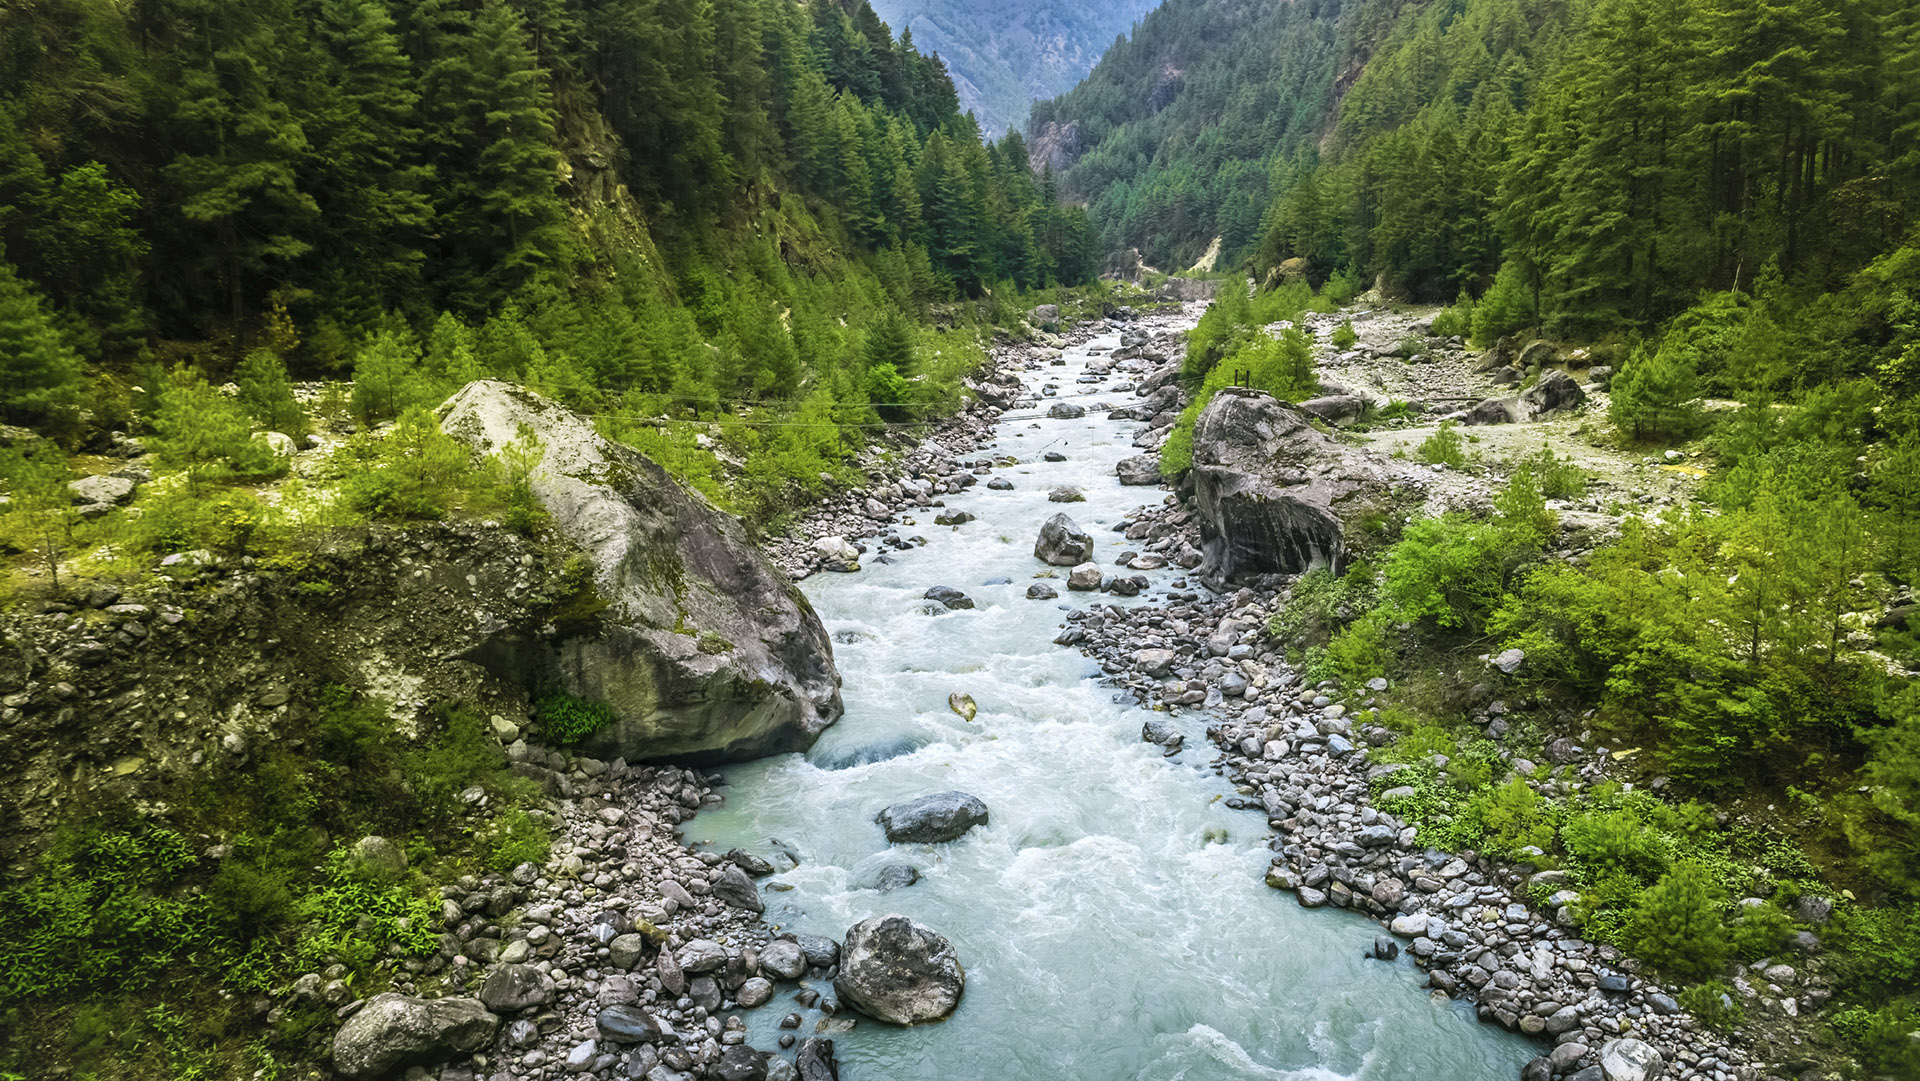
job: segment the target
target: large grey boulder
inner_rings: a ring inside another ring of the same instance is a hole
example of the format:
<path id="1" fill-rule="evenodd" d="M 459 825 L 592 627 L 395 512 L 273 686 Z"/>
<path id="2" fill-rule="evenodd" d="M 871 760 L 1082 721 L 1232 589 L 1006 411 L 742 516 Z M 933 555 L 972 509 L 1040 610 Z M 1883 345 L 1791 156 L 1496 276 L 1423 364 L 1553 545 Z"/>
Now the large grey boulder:
<path id="1" fill-rule="evenodd" d="M 1600 1049 L 1600 1068 L 1606 1081 L 1652 1081 L 1664 1075 L 1664 1059 L 1657 1049 L 1640 1040 L 1628 1038 L 1609 1041 Z"/>
<path id="2" fill-rule="evenodd" d="M 1203 551 L 1212 570 L 1225 578 L 1241 573 L 1301 573 L 1311 568 L 1336 564 L 1345 552 L 1341 523 L 1330 506 L 1343 493 L 1335 482 L 1302 466 L 1325 456 L 1333 441 L 1309 425 L 1306 414 L 1263 393 L 1227 388 L 1215 396 L 1197 419 L 1193 441 L 1193 474 Z"/>
<path id="3" fill-rule="evenodd" d="M 1055 566 L 1073 566 L 1092 559 L 1094 540 L 1065 513 L 1054 514 L 1044 523 L 1038 536 L 1034 550 L 1035 557 Z"/>
<path id="4" fill-rule="evenodd" d="M 956 1009 L 964 988 L 964 974 L 949 939 L 900 915 L 884 915 L 861 921 L 848 931 L 842 952 L 841 969 L 834 986 L 841 999 L 875 1019 L 905 1025 L 944 1019 Z"/>
<path id="5" fill-rule="evenodd" d="M 482 1003 L 490 1010 L 505 1014 L 531 1006 L 543 1005 L 551 999 L 555 986 L 553 980 L 538 969 L 526 964 L 502 964 L 494 967 L 480 986 L 478 995 Z"/>
<path id="6" fill-rule="evenodd" d="M 1344 527 L 1371 512 L 1403 511 L 1431 514 L 1472 505 L 1477 498 L 1471 480 L 1455 474 L 1436 474 L 1422 466 L 1342 444 L 1311 425 L 1308 413 L 1257 390 L 1229 387 L 1216 394 L 1196 420 L 1191 474 L 1206 573 L 1222 579 L 1267 573 L 1298 574 L 1315 567 L 1337 564 L 1344 554 Z M 1417 499 L 1418 507 L 1400 505 Z"/>
<path id="7" fill-rule="evenodd" d="M 374 996 L 344 1024 L 333 1039 L 333 1062 L 337 1073 L 356 1081 L 381 1077 L 407 1066 L 433 1064 L 484 1050 L 490 1044 L 500 1019 L 475 998 L 418 999 L 392 992 Z"/>
<path id="8" fill-rule="evenodd" d="M 963 792 L 949 791 L 890 806 L 882 810 L 875 820 L 883 826 L 890 843 L 938 843 L 953 840 L 963 835 L 974 825 L 984 825 L 988 820 L 988 809 L 982 800 Z"/>
<path id="9" fill-rule="evenodd" d="M 1366 410 L 1367 400 L 1353 394 L 1330 394 L 1298 402 L 1299 409 L 1330 423 L 1338 423 L 1359 418 Z"/>
<path id="10" fill-rule="evenodd" d="M 1515 397 L 1484 400 L 1468 410 L 1465 420 L 1470 424 L 1495 424 L 1530 421 L 1582 403 L 1586 400 L 1586 393 L 1573 378 L 1560 369 L 1550 369 L 1543 373 L 1535 385 Z"/>
<path id="11" fill-rule="evenodd" d="M 1128 486 L 1157 485 L 1161 480 L 1161 471 L 1158 457 L 1154 455 L 1135 455 L 1122 460 L 1116 465 L 1116 473 L 1121 484 Z"/>
<path id="12" fill-rule="evenodd" d="M 495 454 L 528 427 L 543 443 L 530 483 L 560 533 L 586 553 L 601 609 L 547 641 L 502 630 L 487 634 L 464 655 L 521 684 L 531 676 L 549 679 L 573 695 L 609 706 L 613 719 L 583 741 L 582 752 L 604 758 L 732 761 L 807 748 L 843 711 L 829 637 L 807 601 L 752 542 L 741 523 L 682 486 L 642 453 L 601 437 L 591 421 L 520 387 L 496 381 L 467 384 L 440 408 L 444 430 L 477 449 Z"/>
<path id="13" fill-rule="evenodd" d="M 137 486 L 135 480 L 116 476 L 98 475 L 81 478 L 67 483 L 75 504 L 99 504 L 112 505 L 126 503 L 131 499 Z"/>

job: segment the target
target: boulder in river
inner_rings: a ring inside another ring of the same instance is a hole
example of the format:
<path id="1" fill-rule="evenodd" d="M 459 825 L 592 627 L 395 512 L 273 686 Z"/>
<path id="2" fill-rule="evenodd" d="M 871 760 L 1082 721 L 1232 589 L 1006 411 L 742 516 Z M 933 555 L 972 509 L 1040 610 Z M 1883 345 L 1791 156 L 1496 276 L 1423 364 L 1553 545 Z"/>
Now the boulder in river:
<path id="1" fill-rule="evenodd" d="M 1047 520 L 1040 530 L 1034 550 L 1036 557 L 1052 565 L 1070 567 L 1091 560 L 1094 548 L 1093 538 L 1064 513 L 1057 513 Z"/>
<path id="2" fill-rule="evenodd" d="M 940 843 L 958 838 L 976 824 L 984 825 L 988 820 L 988 808 L 981 800 L 964 792 L 948 791 L 883 808 L 876 819 L 883 827 L 890 843 Z"/>
<path id="3" fill-rule="evenodd" d="M 1048 501 L 1058 503 L 1085 502 L 1085 496 L 1081 489 L 1073 486 L 1061 486 L 1051 490 L 1048 495 Z"/>
<path id="4" fill-rule="evenodd" d="M 1121 484 L 1127 486 L 1142 486 L 1159 484 L 1162 478 L 1158 456 L 1144 454 L 1129 457 L 1116 464 L 1116 473 Z"/>
<path id="5" fill-rule="evenodd" d="M 1068 589 L 1078 591 L 1091 591 L 1099 589 L 1103 578 L 1099 564 L 1091 562 L 1075 565 L 1068 574 Z"/>
<path id="6" fill-rule="evenodd" d="M 753 881 L 741 867 L 730 863 L 722 871 L 719 877 L 711 885 L 712 894 L 729 905 L 756 913 L 764 913 L 765 906 Z"/>
<path id="7" fill-rule="evenodd" d="M 950 709 L 964 720 L 972 722 L 977 714 L 977 704 L 971 695 L 963 692 L 954 692 L 949 695 L 948 702 Z"/>
<path id="8" fill-rule="evenodd" d="M 905 1025 L 944 1019 L 956 1009 L 964 989 L 964 974 L 949 939 L 901 915 L 883 915 L 862 921 L 849 929 L 842 950 L 840 973 L 834 985 L 842 1001 L 879 1020 Z"/>
<path id="9" fill-rule="evenodd" d="M 536 675 L 580 698 L 607 706 L 612 719 L 584 739 L 582 752 L 606 758 L 724 761 L 806 749 L 843 711 L 829 637 L 807 600 L 751 540 L 742 524 L 681 485 L 644 454 L 600 436 L 592 421 L 523 388 L 485 379 L 467 385 L 440 407 L 444 430 L 477 449 L 495 454 L 528 430 L 539 440 L 539 460 L 529 475 L 533 490 L 560 534 L 585 552 L 592 583 L 574 606 L 594 616 L 561 623 L 558 636 L 542 637 L 535 628 L 483 627 L 463 655 L 520 684 Z"/>
<path id="10" fill-rule="evenodd" d="M 1054 419 L 1078 419 L 1084 417 L 1086 413 L 1085 408 L 1077 403 L 1058 401 L 1050 407 L 1048 415 Z"/>
<path id="11" fill-rule="evenodd" d="M 1053 587 L 1042 582 L 1035 582 L 1029 586 L 1026 592 L 1027 598 L 1047 600 L 1056 599 L 1059 594 Z"/>
<path id="12" fill-rule="evenodd" d="M 390 992 L 374 996 L 341 1027 L 333 1042 L 333 1066 L 342 1076 L 359 1081 L 381 1077 L 413 1065 L 428 1065 L 484 1050 L 490 1044 L 500 1019 L 475 998 L 422 999 Z"/>
<path id="13" fill-rule="evenodd" d="M 946 586 L 932 586 L 924 593 L 924 599 L 936 601 L 949 610 L 972 609 L 976 606 L 973 601 L 958 589 Z"/>

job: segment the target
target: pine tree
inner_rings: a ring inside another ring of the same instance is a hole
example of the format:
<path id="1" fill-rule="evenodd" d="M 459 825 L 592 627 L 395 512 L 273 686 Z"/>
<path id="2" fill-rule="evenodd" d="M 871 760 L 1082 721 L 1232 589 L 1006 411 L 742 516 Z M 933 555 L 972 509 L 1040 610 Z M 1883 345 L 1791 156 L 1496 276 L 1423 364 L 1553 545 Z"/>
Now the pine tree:
<path id="1" fill-rule="evenodd" d="M 298 441 L 306 434 L 306 415 L 297 402 L 286 367 L 278 353 L 269 348 L 255 348 L 248 353 L 234 373 L 234 378 L 239 390 L 239 400 L 265 430 L 283 433 Z"/>
<path id="2" fill-rule="evenodd" d="M 353 405 L 359 416 L 368 423 L 397 416 L 410 406 L 424 403 L 434 395 L 434 389 L 422 368 L 418 347 L 410 335 L 391 328 L 382 328 L 370 337 L 357 352 L 353 372 Z"/>
<path id="3" fill-rule="evenodd" d="M 1702 865 L 1689 861 L 1676 866 L 1643 893 L 1636 902 L 1626 936 L 1635 954 L 1682 977 L 1700 978 L 1712 975 L 1726 959 L 1729 947 L 1725 925 L 1718 909 L 1718 890 L 1710 873 Z"/>
<path id="4" fill-rule="evenodd" d="M 81 359 L 69 348 L 39 296 L 7 264 L 0 264 L 0 410 L 11 423 L 42 423 L 74 405 L 81 373 Z"/>
<path id="5" fill-rule="evenodd" d="M 1664 344 L 1659 350 L 1638 349 L 1610 384 L 1609 418 L 1619 430 L 1637 440 L 1649 436 L 1684 437 L 1697 426 L 1699 413 L 1693 403 L 1698 394 L 1697 361 L 1691 347 Z"/>
<path id="6" fill-rule="evenodd" d="M 318 216 L 318 205 L 302 184 L 302 168 L 311 149 L 301 119 L 283 93 L 279 76 L 294 67 L 292 59 L 302 44 L 287 0 L 259 0 L 241 5 L 208 0 L 172 0 L 182 20 L 194 25 L 188 56 L 183 57 L 172 144 L 182 148 L 164 170 L 187 234 L 179 246 L 187 270 L 218 284 L 226 299 L 229 331 L 240 341 L 250 302 L 311 247 L 311 232 Z"/>
<path id="7" fill-rule="evenodd" d="M 328 293 L 354 323 L 366 323 L 392 305 L 416 301 L 422 293 L 423 243 L 434 212 L 427 192 L 435 177 L 432 168 L 421 163 L 421 133 L 415 125 L 419 102 L 409 61 L 401 51 L 395 26 L 383 0 L 323 0 L 318 24 L 329 76 L 315 122 L 316 159 L 323 177 L 315 191 L 329 226 L 328 242 L 321 254 Z"/>
<path id="8" fill-rule="evenodd" d="M 161 462 L 183 471 L 190 490 L 198 490 L 205 481 L 228 474 L 257 475 L 271 470 L 274 456 L 264 443 L 253 440 L 249 419 L 237 404 L 208 383 L 196 369 L 181 367 L 168 375 L 154 420 Z"/>
<path id="9" fill-rule="evenodd" d="M 488 0 L 474 23 L 472 105 L 480 115 L 476 184 L 494 254 L 490 280 L 499 295 L 504 295 L 540 271 L 561 262 L 567 245 L 564 210 L 557 192 L 559 156 L 554 146 L 554 120 L 547 80 L 527 41 L 523 19 L 503 0 Z"/>

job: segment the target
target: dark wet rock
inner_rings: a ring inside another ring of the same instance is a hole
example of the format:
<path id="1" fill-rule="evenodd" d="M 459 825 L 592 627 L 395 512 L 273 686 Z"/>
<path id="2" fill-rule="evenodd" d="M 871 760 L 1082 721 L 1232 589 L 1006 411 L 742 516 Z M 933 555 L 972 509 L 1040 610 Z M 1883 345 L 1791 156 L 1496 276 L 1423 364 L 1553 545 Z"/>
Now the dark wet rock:
<path id="1" fill-rule="evenodd" d="M 1035 557 L 1055 566 L 1073 566 L 1086 562 L 1092 558 L 1094 543 L 1090 535 L 1083 530 L 1065 513 L 1053 515 L 1041 528 L 1034 549 Z"/>
<path id="2" fill-rule="evenodd" d="M 839 1081 L 833 1042 L 827 1039 L 811 1038 L 802 1041 L 795 1062 L 799 1081 Z"/>
<path id="3" fill-rule="evenodd" d="M 828 937 L 802 934 L 795 936 L 795 941 L 802 951 L 809 966 L 820 968 L 828 968 L 838 963 L 840 948 L 838 943 Z"/>
<path id="4" fill-rule="evenodd" d="M 1054 419 L 1078 419 L 1087 415 L 1084 407 L 1076 403 L 1060 401 L 1055 403 L 1050 407 L 1048 415 Z"/>
<path id="5" fill-rule="evenodd" d="M 616 1005 L 603 1008 L 596 1016 L 596 1026 L 601 1038 L 620 1044 L 657 1043 L 662 1035 L 662 1027 L 649 1011 L 634 1005 Z"/>
<path id="6" fill-rule="evenodd" d="M 1026 592 L 1026 598 L 1048 600 L 1057 599 L 1059 593 L 1053 587 L 1043 582 L 1035 582 L 1029 586 Z"/>
<path id="7" fill-rule="evenodd" d="M 500 1013 L 508 1013 L 531 1006 L 544 1005 L 552 997 L 554 986 L 550 978 L 532 966 L 523 964 L 497 964 L 481 984 L 478 993 L 479 1000 L 490 1010 Z"/>
<path id="8" fill-rule="evenodd" d="M 988 807 L 978 798 L 962 792 L 948 791 L 884 808 L 876 819 L 883 827 L 890 843 L 939 843 L 959 838 L 975 825 L 984 825 L 988 820 Z"/>
<path id="9" fill-rule="evenodd" d="M 918 869 L 909 865 L 894 864 L 882 867 L 876 875 L 873 888 L 880 892 L 891 892 L 892 890 L 911 886 L 918 882 L 920 876 Z"/>
<path id="10" fill-rule="evenodd" d="M 1131 486 L 1158 485 L 1162 478 L 1158 456 L 1154 455 L 1137 455 L 1121 460 L 1116 466 L 1116 473 L 1121 484 Z"/>
<path id="11" fill-rule="evenodd" d="M 753 881 L 746 872 L 730 862 L 711 885 L 713 895 L 732 906 L 756 913 L 765 912 L 765 906 Z"/>
<path id="12" fill-rule="evenodd" d="M 949 610 L 972 609 L 976 606 L 973 601 L 958 589 L 945 586 L 933 586 L 925 592 L 924 599 L 936 601 Z"/>
<path id="13" fill-rule="evenodd" d="M 964 975 L 951 943 L 941 934 L 899 915 L 883 915 L 860 922 L 848 931 L 835 988 L 842 1000 L 876 1019 L 904 1025 L 943 1019 L 957 1007 L 964 988 Z"/>

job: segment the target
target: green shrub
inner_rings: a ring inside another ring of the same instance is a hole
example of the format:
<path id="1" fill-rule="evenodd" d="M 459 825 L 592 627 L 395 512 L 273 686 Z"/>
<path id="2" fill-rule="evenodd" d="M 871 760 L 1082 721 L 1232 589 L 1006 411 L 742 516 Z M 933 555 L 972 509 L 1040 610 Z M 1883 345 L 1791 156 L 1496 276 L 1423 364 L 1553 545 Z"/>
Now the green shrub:
<path id="1" fill-rule="evenodd" d="M 551 850 L 551 830 L 544 822 L 517 808 L 508 811 L 497 819 L 491 834 L 491 845 L 487 857 L 487 865 L 494 870 L 507 872 L 523 863 L 531 863 L 537 866 L 545 864 Z"/>
<path id="2" fill-rule="evenodd" d="M 557 687 L 547 687 L 536 696 L 534 713 L 546 742 L 556 746 L 566 746 L 576 743 L 612 720 L 612 711 L 608 706 L 579 698 Z"/>
<path id="3" fill-rule="evenodd" d="M 1337 633 L 1329 640 L 1312 675 L 1316 678 L 1335 678 L 1347 692 L 1357 692 L 1368 680 L 1387 674 L 1391 660 L 1390 622 L 1384 613 L 1376 611 L 1359 618 Z"/>
<path id="4" fill-rule="evenodd" d="M 1719 888 L 1704 866 L 1691 860 L 1677 864 L 1639 897 L 1625 931 L 1629 948 L 1638 956 L 1681 977 L 1700 978 L 1714 974 L 1726 960 L 1731 947 L 1719 909 L 1721 898 Z"/>
<path id="5" fill-rule="evenodd" d="M 1690 986 L 1676 997 L 1680 1007 L 1710 1029 L 1724 1033 L 1729 1031 L 1745 1019 L 1744 1009 L 1729 987 L 1717 979 Z"/>
<path id="6" fill-rule="evenodd" d="M 1464 469 L 1467 463 L 1464 442 L 1456 430 L 1455 421 L 1441 421 L 1436 431 L 1420 444 L 1416 451 L 1417 457 L 1430 464 L 1444 464 L 1454 469 Z"/>
<path id="7" fill-rule="evenodd" d="M 388 437 L 369 448 L 373 452 L 345 477 L 344 494 L 349 506 L 374 518 L 389 520 L 430 520 L 444 518 L 465 494 L 484 486 L 465 448 L 441 430 L 435 417 L 423 407 L 413 406 L 402 413 Z"/>
<path id="8" fill-rule="evenodd" d="M 1351 303 L 1361 290 L 1361 284 L 1359 278 L 1344 268 L 1336 270 L 1326 279 L 1321 288 L 1321 296 L 1329 300 L 1337 307 L 1343 307 Z"/>
<path id="9" fill-rule="evenodd" d="M 1542 495 L 1547 498 L 1563 500 L 1577 499 L 1585 495 L 1589 477 L 1570 457 L 1557 457 L 1550 447 L 1543 444 L 1539 451 L 1514 463 L 1514 472 L 1527 472 L 1534 478 Z"/>
<path id="10" fill-rule="evenodd" d="M 384 883 L 368 881 L 354 874 L 350 848 L 343 845 L 328 855 L 321 888 L 301 898 L 293 913 L 301 925 L 296 954 L 301 965 L 317 968 L 336 961 L 358 971 L 386 956 L 420 956 L 433 952 L 439 945 L 435 927 L 439 909 L 412 882 Z"/>
<path id="11" fill-rule="evenodd" d="M 1836 1012 L 1832 1020 L 1833 1028 L 1859 1050 L 1866 1066 L 1876 1075 L 1908 1081 L 1920 1077 L 1920 1043 L 1913 1034 L 1920 1031 L 1920 1003 L 1907 998 L 1874 1009 L 1858 1006 Z"/>
<path id="12" fill-rule="evenodd" d="M 1434 335 L 1441 337 L 1467 336 L 1471 334 L 1474 309 L 1474 303 L 1469 293 L 1463 288 L 1455 303 L 1442 311 L 1432 320 L 1431 330 Z"/>
<path id="13" fill-rule="evenodd" d="M 1501 266 L 1492 284 L 1474 308 L 1472 320 L 1472 340 L 1483 348 L 1493 346 L 1500 338 L 1539 324 L 1539 315 L 1534 302 L 1533 288 L 1522 265 L 1510 259 Z"/>
<path id="14" fill-rule="evenodd" d="M 1795 931 L 1793 920 L 1775 904 L 1745 905 L 1729 924 L 1730 942 L 1733 955 L 1749 962 L 1776 955 L 1786 944 Z"/>
<path id="15" fill-rule="evenodd" d="M 1637 350 L 1610 384 L 1609 419 L 1622 434 L 1636 440 L 1651 437 L 1686 438 L 1699 428 L 1704 417 L 1695 403 L 1698 393 L 1695 354 L 1683 345 L 1664 344 L 1658 351 Z"/>
<path id="16" fill-rule="evenodd" d="M 1331 335 L 1331 344 L 1338 351 L 1344 351 L 1352 349 L 1358 343 L 1358 336 L 1351 319 L 1346 319 L 1335 327 Z"/>
<path id="17" fill-rule="evenodd" d="M 1417 520 L 1407 526 L 1399 543 L 1388 553 L 1383 572 L 1382 593 L 1398 618 L 1408 621 L 1430 620 L 1441 629 L 1461 629 L 1476 633 L 1504 598 L 1508 573 L 1509 539 L 1497 523 L 1475 521 L 1451 513 L 1442 517 Z"/>

